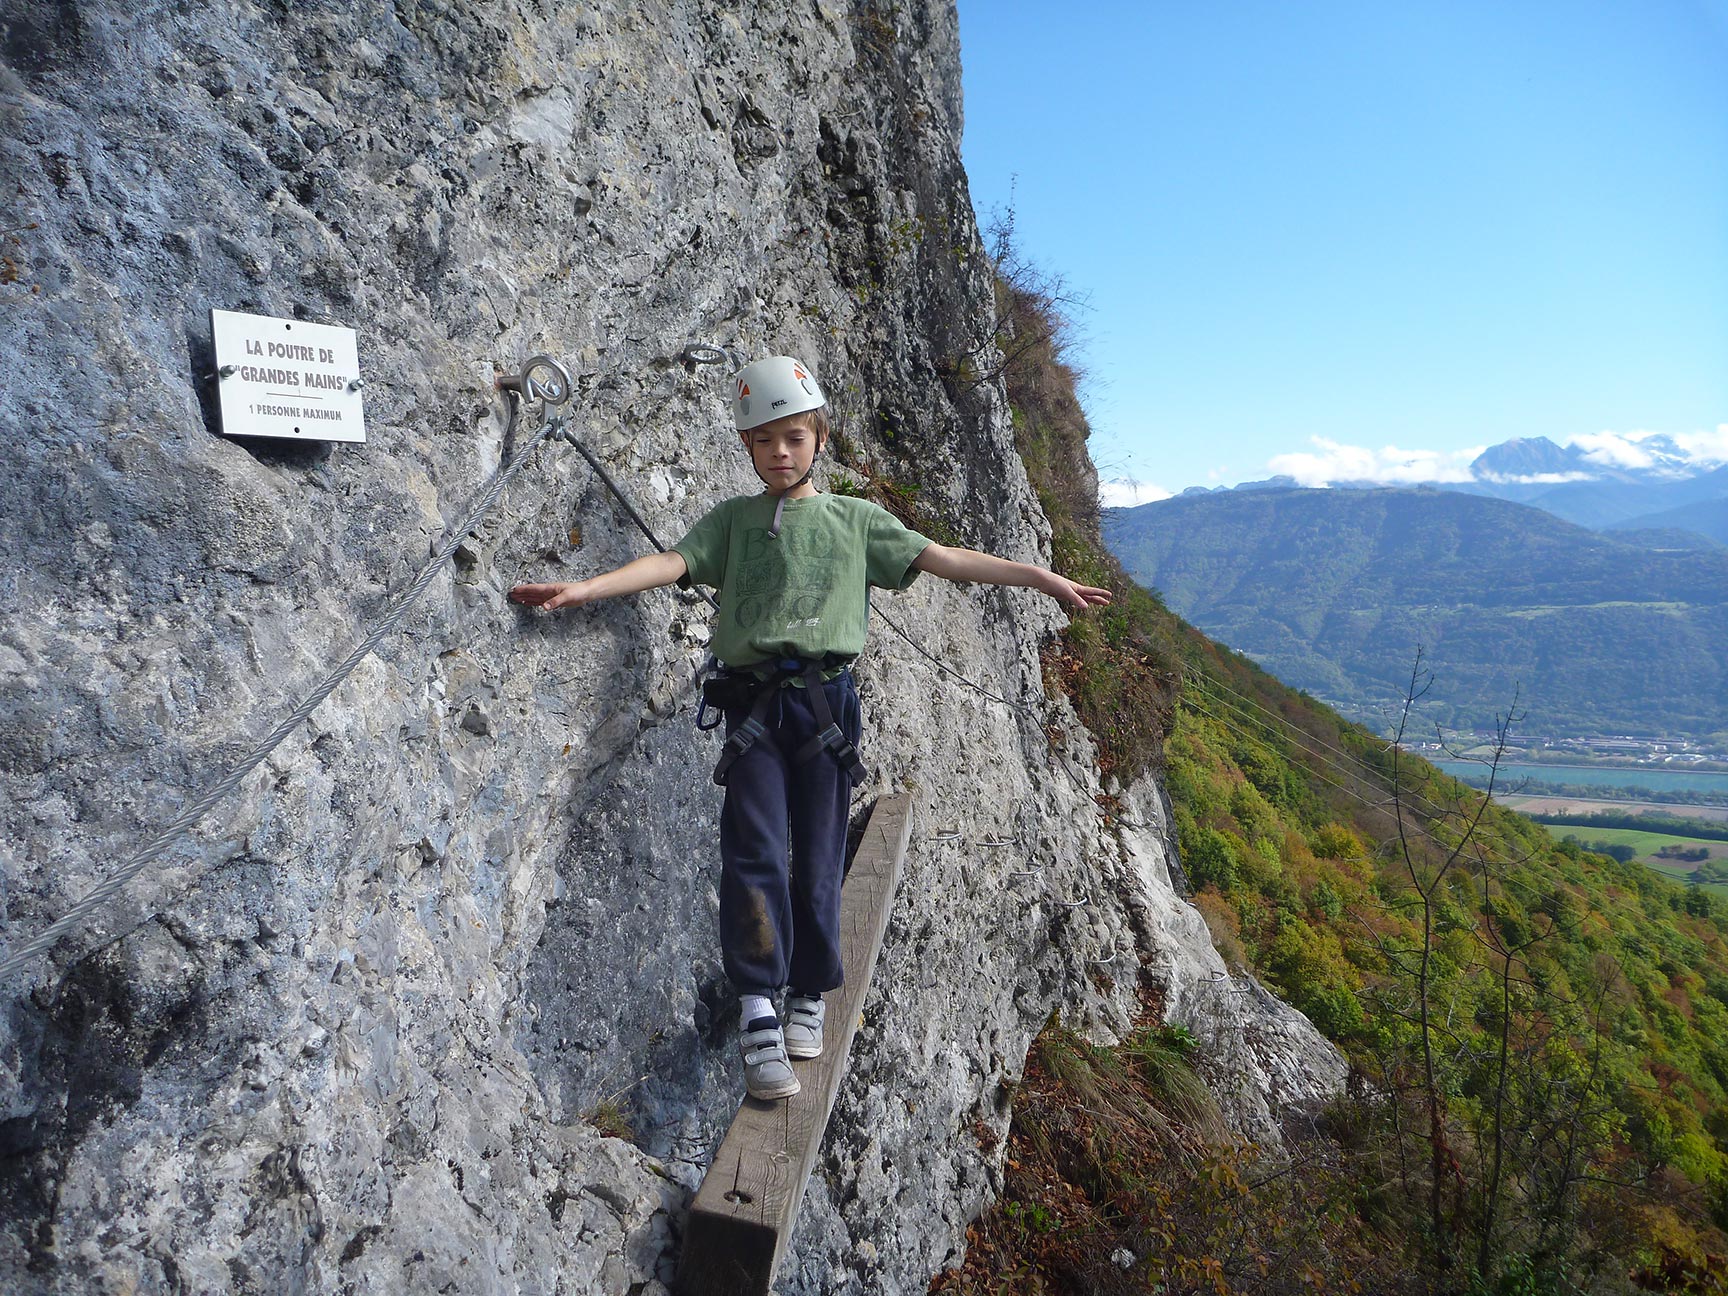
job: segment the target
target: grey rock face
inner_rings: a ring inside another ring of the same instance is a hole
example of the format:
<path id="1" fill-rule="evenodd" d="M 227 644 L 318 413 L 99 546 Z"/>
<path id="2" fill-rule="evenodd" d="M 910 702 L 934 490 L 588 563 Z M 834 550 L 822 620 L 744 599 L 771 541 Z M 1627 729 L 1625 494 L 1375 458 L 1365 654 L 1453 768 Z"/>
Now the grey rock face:
<path id="1" fill-rule="evenodd" d="M 1120 838 L 1125 859 L 1135 878 L 1133 909 L 1144 971 L 1160 991 L 1166 1021 L 1187 1026 L 1201 1042 L 1202 1071 L 1232 1127 L 1266 1147 L 1280 1147 L 1287 1124 L 1310 1114 L 1344 1089 L 1348 1066 L 1341 1054 L 1300 1012 L 1272 995 L 1255 978 L 1227 965 L 1214 946 L 1204 919 L 1172 882 L 1171 827 L 1165 823 L 1162 797 L 1149 779 L 1131 786 L 1122 796 L 1125 824 Z"/>
<path id="2" fill-rule="evenodd" d="M 492 378 L 539 351 L 566 358 L 578 380 L 578 429 L 668 541 L 717 498 L 757 488 L 730 432 L 722 380 L 673 362 L 690 339 L 801 354 L 815 362 L 851 444 L 966 544 L 1032 560 L 1049 535 L 1020 467 L 999 390 L 951 395 L 938 371 L 992 336 L 992 291 L 958 161 L 959 64 L 952 7 L 482 4 L 53 4 L 19 0 L 0 21 L 0 164 L 8 207 L 0 330 L 8 559 L 0 569 L 0 872 L 7 942 L 27 939 L 109 874 L 346 655 L 538 420 L 510 432 Z M 640 553 L 641 539 L 580 457 L 549 441 L 392 637 L 194 833 L 22 982 L 0 987 L 0 1286 L 19 1292 L 660 1292 L 674 1262 L 681 1209 L 742 1090 L 715 933 L 713 742 L 690 727 L 707 609 L 671 590 L 550 617 L 505 602 L 515 580 L 582 576 Z M 916 788 L 920 819 L 874 993 L 781 1285 L 785 1292 L 922 1292 L 999 1180 L 976 1132 L 1007 1125 L 1006 1086 L 1052 1011 L 1102 1037 L 1127 1026 L 1143 962 L 1201 1029 L 1205 942 L 1160 884 L 1161 820 L 1123 837 L 1100 825 L 1086 733 L 1042 687 L 1037 651 L 1061 614 L 1032 595 L 925 581 L 879 605 L 930 654 L 1019 705 L 1008 708 L 946 675 L 880 620 L 860 670 L 874 787 Z M 364 447 L 246 442 L 216 436 L 207 312 L 214 307 L 339 323 L 358 329 L 370 436 Z M 1331 1082 L 1300 1026 L 1257 999 L 1260 1009 L 1217 1020 L 1221 1079 L 1256 1065 L 1295 1095 Z M 597 1113 L 629 1123 L 633 1140 L 603 1136 Z"/>

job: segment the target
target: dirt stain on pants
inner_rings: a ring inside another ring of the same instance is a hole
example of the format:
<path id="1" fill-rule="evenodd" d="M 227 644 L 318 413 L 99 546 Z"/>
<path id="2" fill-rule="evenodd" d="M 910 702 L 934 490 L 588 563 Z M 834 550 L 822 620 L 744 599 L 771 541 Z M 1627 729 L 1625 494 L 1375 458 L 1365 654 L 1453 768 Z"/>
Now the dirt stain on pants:
<path id="1" fill-rule="evenodd" d="M 775 931 L 768 912 L 766 896 L 761 889 L 750 886 L 747 890 L 748 900 L 748 912 L 745 924 L 744 952 L 751 958 L 766 959 L 772 956 L 775 950 Z"/>

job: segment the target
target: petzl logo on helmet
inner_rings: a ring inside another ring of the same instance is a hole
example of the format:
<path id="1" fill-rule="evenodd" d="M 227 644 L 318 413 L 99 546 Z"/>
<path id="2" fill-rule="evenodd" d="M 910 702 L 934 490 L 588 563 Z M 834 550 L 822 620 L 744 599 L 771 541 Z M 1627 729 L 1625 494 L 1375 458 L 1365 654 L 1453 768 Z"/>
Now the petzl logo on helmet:
<path id="1" fill-rule="evenodd" d="M 772 419 L 820 408 L 826 400 L 809 367 L 795 357 L 781 355 L 767 357 L 744 366 L 733 375 L 735 396 L 733 403 L 734 422 L 739 431 L 747 431 Z"/>

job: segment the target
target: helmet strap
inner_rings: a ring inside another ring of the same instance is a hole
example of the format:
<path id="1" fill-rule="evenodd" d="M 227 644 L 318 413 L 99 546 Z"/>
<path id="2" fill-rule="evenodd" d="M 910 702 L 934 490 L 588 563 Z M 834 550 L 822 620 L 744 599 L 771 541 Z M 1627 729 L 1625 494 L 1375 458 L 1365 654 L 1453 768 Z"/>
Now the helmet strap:
<path id="1" fill-rule="evenodd" d="M 815 464 L 821 453 L 821 445 L 819 441 L 812 453 L 811 464 L 799 481 L 788 489 L 795 489 L 811 480 Z"/>
<path id="2" fill-rule="evenodd" d="M 821 452 L 820 441 L 812 455 L 811 465 L 800 479 L 779 493 L 769 533 L 770 538 L 777 539 L 781 529 L 784 507 L 790 493 L 811 480 L 815 463 Z"/>

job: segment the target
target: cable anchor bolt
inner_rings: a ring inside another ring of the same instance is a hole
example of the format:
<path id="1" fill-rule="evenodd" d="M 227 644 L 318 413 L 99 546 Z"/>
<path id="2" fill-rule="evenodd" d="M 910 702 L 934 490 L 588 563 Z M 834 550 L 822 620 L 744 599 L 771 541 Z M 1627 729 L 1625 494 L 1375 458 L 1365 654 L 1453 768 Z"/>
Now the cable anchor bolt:
<path id="1" fill-rule="evenodd" d="M 728 364 L 728 373 L 734 373 L 743 366 L 742 356 L 732 348 L 711 344 L 691 342 L 685 346 L 678 357 L 688 373 L 693 375 L 698 366 Z"/>
<path id="2" fill-rule="evenodd" d="M 548 406 L 561 406 L 569 402 L 573 393 L 573 386 L 568 372 L 560 362 L 541 353 L 532 357 L 526 362 L 519 375 L 500 375 L 495 380 L 495 387 L 500 390 L 517 392 L 528 402 L 540 402 Z"/>

